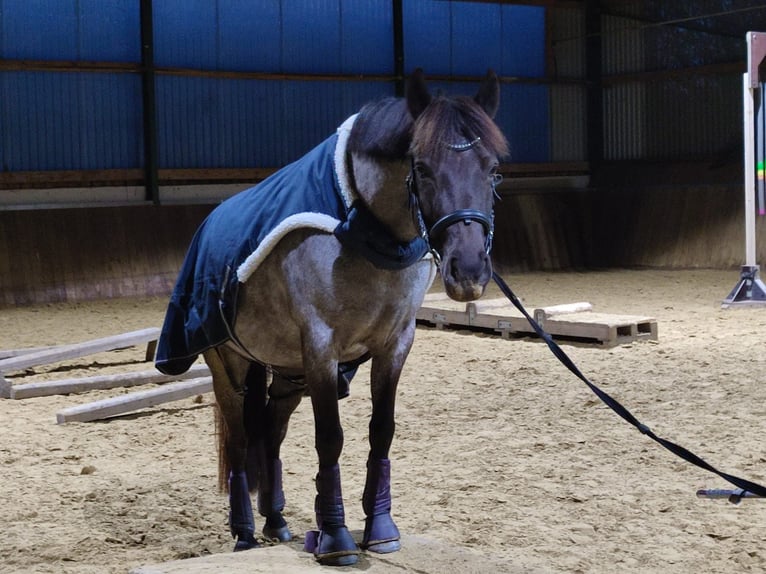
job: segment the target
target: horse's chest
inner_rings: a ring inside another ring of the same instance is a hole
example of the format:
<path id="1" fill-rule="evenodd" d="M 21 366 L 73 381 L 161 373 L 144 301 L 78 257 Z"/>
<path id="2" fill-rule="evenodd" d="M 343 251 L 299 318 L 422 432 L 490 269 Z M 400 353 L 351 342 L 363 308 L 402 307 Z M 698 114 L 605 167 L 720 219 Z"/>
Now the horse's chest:
<path id="1" fill-rule="evenodd" d="M 300 366 L 304 341 L 316 341 L 340 354 L 339 360 L 352 360 L 367 352 L 373 352 L 384 347 L 400 332 L 412 327 L 415 314 L 433 278 L 432 264 L 428 261 L 422 261 L 404 270 L 395 272 L 378 270 L 367 264 L 349 265 L 336 259 L 335 264 L 306 265 L 301 273 L 276 278 L 272 273 L 259 273 L 242 286 L 237 324 L 238 335 L 261 360 L 277 365 Z M 260 271 L 270 270 L 281 275 L 282 266 L 270 266 L 271 260 Z"/>

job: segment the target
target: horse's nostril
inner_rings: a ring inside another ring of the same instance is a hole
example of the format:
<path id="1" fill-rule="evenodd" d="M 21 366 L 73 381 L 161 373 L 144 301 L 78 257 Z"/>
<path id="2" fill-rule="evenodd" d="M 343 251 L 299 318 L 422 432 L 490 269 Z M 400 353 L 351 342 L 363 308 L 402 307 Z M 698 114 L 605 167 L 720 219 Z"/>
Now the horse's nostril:
<path id="1" fill-rule="evenodd" d="M 462 281 L 465 275 L 461 272 L 460 265 L 457 264 L 457 261 L 455 257 L 449 259 L 449 265 L 448 269 L 450 277 L 456 282 L 458 283 Z"/>

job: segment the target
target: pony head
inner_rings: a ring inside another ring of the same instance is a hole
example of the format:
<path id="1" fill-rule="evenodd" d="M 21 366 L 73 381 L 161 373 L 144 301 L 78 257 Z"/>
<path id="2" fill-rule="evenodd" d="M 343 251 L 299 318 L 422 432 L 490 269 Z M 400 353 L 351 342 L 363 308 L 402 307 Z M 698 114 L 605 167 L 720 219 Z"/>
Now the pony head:
<path id="1" fill-rule="evenodd" d="M 433 95 L 429 92 L 422 71 L 417 69 L 408 85 L 406 97 L 408 109 L 414 121 L 409 152 L 412 160 L 411 188 L 432 250 L 440 263 L 440 272 L 447 294 L 457 301 L 471 301 L 482 296 L 492 274 L 492 266 L 489 254 L 493 236 L 493 206 L 499 159 L 508 153 L 508 142 L 493 120 L 499 105 L 499 81 L 493 70 L 488 72 L 474 97 Z"/>

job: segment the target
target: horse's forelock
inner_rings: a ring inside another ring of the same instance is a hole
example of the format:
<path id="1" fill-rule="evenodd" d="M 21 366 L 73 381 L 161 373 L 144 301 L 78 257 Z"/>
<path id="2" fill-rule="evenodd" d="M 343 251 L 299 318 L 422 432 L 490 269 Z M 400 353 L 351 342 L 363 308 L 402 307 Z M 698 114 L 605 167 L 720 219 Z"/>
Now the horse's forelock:
<path id="1" fill-rule="evenodd" d="M 416 156 L 428 154 L 440 154 L 449 149 L 449 145 L 461 144 L 479 137 L 487 150 L 499 158 L 507 156 L 509 152 L 507 140 L 495 123 L 472 98 L 460 96 L 456 97 L 439 97 L 435 98 L 417 119 L 414 128 L 410 152 Z"/>
<path id="2" fill-rule="evenodd" d="M 489 152 L 500 158 L 507 156 L 509 152 L 507 140 L 495 123 L 472 98 L 464 96 L 451 97 L 435 96 L 431 102 L 413 123 L 405 101 L 400 98 L 387 98 L 365 105 L 361 110 L 352 130 L 348 144 L 349 151 L 390 159 L 403 159 L 408 152 L 415 155 L 438 154 L 448 150 L 449 144 L 460 144 L 480 137 L 483 145 Z"/>

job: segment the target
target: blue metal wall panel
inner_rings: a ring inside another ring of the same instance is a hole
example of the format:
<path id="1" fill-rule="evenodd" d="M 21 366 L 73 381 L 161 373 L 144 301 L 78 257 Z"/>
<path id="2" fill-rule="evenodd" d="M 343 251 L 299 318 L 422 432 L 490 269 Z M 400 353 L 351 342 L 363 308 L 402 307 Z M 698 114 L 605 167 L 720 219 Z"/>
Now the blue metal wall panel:
<path id="1" fill-rule="evenodd" d="M 309 74 L 389 74 L 393 72 L 393 19 L 390 0 L 168 0 L 154 3 L 155 55 L 157 66 Z M 170 168 L 278 166 L 297 158 L 328 135 L 345 118 L 369 100 L 393 93 L 393 83 L 349 81 L 277 81 L 171 76 L 157 75 L 160 166 Z M 142 166 L 140 78 L 138 74 L 7 72 L 0 74 L 0 161 L 4 169 L 86 169 Z M 428 74 L 479 75 L 492 66 L 502 75 L 537 76 L 544 72 L 544 11 L 538 8 L 437 0 L 404 2 L 405 61 L 408 70 L 421 65 Z M 8 58 L 137 62 L 140 58 L 140 27 L 138 2 L 104 3 L 99 0 L 0 0 L 0 56 Z M 528 85 L 503 85 L 503 104 L 498 122 L 511 140 L 514 161 L 540 161 L 548 158 L 547 89 Z M 432 85 L 435 90 L 473 94 L 478 86 L 462 83 Z"/>
<path id="2" fill-rule="evenodd" d="M 79 59 L 93 61 L 132 62 L 140 62 L 141 57 L 140 18 L 140 7 L 138 1 L 124 2 L 105 2 L 101 0 L 78 0 L 80 28 Z"/>
<path id="3" fill-rule="evenodd" d="M 341 73 L 340 8 L 339 0 L 290 0 L 282 3 L 283 31 L 283 72 Z"/>
<path id="4" fill-rule="evenodd" d="M 283 83 L 283 109 L 282 124 L 286 137 L 281 138 L 283 143 L 283 154 L 290 159 L 294 159 L 309 150 L 328 136 L 332 128 L 340 123 L 343 114 L 337 109 L 336 101 L 340 96 L 343 87 L 338 83 L 330 82 L 309 82 L 291 81 Z"/>
<path id="5" fill-rule="evenodd" d="M 282 68 L 281 46 L 282 42 L 281 0 L 260 0 L 256 3 L 251 0 L 230 0 L 220 3 L 218 8 L 219 34 L 219 68 L 228 70 L 274 72 L 280 72 Z"/>
<path id="6" fill-rule="evenodd" d="M 156 88 L 157 94 L 158 122 L 159 166 L 165 168 L 175 168 L 199 166 L 215 166 L 211 161 L 211 154 L 206 149 L 217 149 L 217 143 L 211 136 L 211 116 L 220 106 L 215 100 L 214 80 L 202 78 L 190 78 L 169 76 L 157 78 Z"/>
<path id="7" fill-rule="evenodd" d="M 506 135 L 510 145 L 510 152 L 509 161 L 521 163 L 550 161 L 549 92 L 549 87 L 542 85 L 509 84 L 501 86 L 501 105 L 497 115 L 496 121 Z"/>
<path id="8" fill-rule="evenodd" d="M 285 143 L 284 153 L 289 162 L 296 159 L 327 137 L 349 116 L 357 111 L 365 102 L 386 95 L 386 85 L 377 83 L 363 84 L 345 84 L 338 82 L 309 82 L 291 81 L 284 83 L 283 106 L 284 111 L 282 119 L 283 134 L 289 134 L 288 139 L 281 135 Z"/>
<path id="9" fill-rule="evenodd" d="M 409 73 L 416 68 L 423 68 L 426 73 L 435 74 L 449 74 L 451 70 L 451 3 L 438 0 L 423 0 L 416 2 L 403 2 L 403 22 L 405 61 L 406 68 Z"/>
<path id="10" fill-rule="evenodd" d="M 223 168 L 280 166 L 295 160 L 332 133 L 339 124 L 368 100 L 392 93 L 392 87 L 378 82 L 358 82 L 347 84 L 329 81 L 268 81 L 160 76 L 157 83 L 157 95 L 159 114 L 159 132 L 160 168 L 185 168 L 206 167 Z"/>
<path id="11" fill-rule="evenodd" d="M 133 167 L 139 164 L 141 155 L 140 131 L 135 128 L 141 124 L 140 109 L 141 94 L 139 78 L 129 75 L 34 72 L 4 72 L 3 77 L 3 135 L 3 168 L 10 171 L 44 170 L 98 169 Z"/>
<path id="12" fill-rule="evenodd" d="M 216 69 L 218 49 L 217 44 L 217 3 L 209 0 L 185 0 L 177 2 L 170 1 L 153 3 L 154 11 L 153 15 L 155 47 L 154 52 L 156 65 L 163 67 L 184 67 L 209 70 Z"/>
<path id="13" fill-rule="evenodd" d="M 545 9 L 538 7 L 489 4 L 438 0 L 424 0 L 404 4 L 405 61 L 408 71 L 419 67 L 432 74 L 475 75 L 491 67 L 501 75 L 525 77 L 542 77 L 545 73 Z"/>
<path id="14" fill-rule="evenodd" d="M 369 0 L 363 3 L 356 0 L 344 0 L 341 6 L 341 72 L 353 74 L 391 74 L 394 70 L 393 35 L 393 18 L 390 0 Z"/>
<path id="15" fill-rule="evenodd" d="M 47 73 L 12 72 L 6 74 L 6 85 L 13 86 L 6 95 L 9 109 L 14 112 L 6 115 L 5 129 L 6 153 L 4 164 L 11 170 L 48 169 L 72 169 L 76 162 L 74 154 L 79 147 L 79 134 L 71 127 L 71 119 L 77 115 L 76 86 L 71 82 L 60 82 L 60 75 Z"/>
<path id="16" fill-rule="evenodd" d="M 349 116 L 358 111 L 365 102 L 388 95 L 393 95 L 393 86 L 378 82 L 355 82 L 345 83 L 329 81 L 289 81 L 281 83 L 282 98 L 274 115 L 279 120 L 270 145 L 279 145 L 280 161 L 276 165 L 281 165 L 297 159 L 334 132 L 339 125 Z"/>
<path id="17" fill-rule="evenodd" d="M 78 56 L 78 20 L 75 0 L 26 0 L 22 1 L 4 0 L 0 4 L 0 10 L 3 14 L 0 56 L 9 59 L 55 60 L 76 60 Z"/>
<path id="18" fill-rule="evenodd" d="M 390 73 L 393 68 L 393 19 L 389 0 L 376 0 L 362 3 L 349 0 L 274 0 L 214 2 L 193 0 L 193 4 L 180 12 L 173 3 L 157 4 L 155 11 L 156 61 L 159 66 L 248 71 L 327 74 L 348 73 Z"/>
<path id="19" fill-rule="evenodd" d="M 523 6 L 504 6 L 502 14 L 502 57 L 503 61 L 500 71 L 503 75 L 533 78 L 545 76 L 545 57 L 546 53 L 545 40 L 545 9 L 539 7 Z"/>
<path id="20" fill-rule="evenodd" d="M 484 72 L 487 68 L 491 68 L 502 74 L 503 70 L 503 45 L 512 43 L 512 38 L 503 38 L 501 5 L 473 3 L 454 3 L 452 11 L 452 23 L 451 28 L 452 44 L 451 53 L 452 57 L 451 68 L 451 73 L 457 75 L 473 75 Z"/>
<path id="21" fill-rule="evenodd" d="M 99 169 L 136 167 L 142 164 L 143 148 L 141 126 L 142 119 L 141 104 L 141 82 L 138 76 L 130 74 L 75 74 L 79 92 L 80 112 L 79 117 L 75 119 L 80 135 L 80 147 L 78 151 L 79 169 Z"/>
<path id="22" fill-rule="evenodd" d="M 138 2 L 106 3 L 101 0 L 28 0 L 24 2 L 9 0 L 0 0 L 0 57 L 11 59 L 50 60 L 78 60 L 136 62 L 140 60 L 140 30 Z"/>

